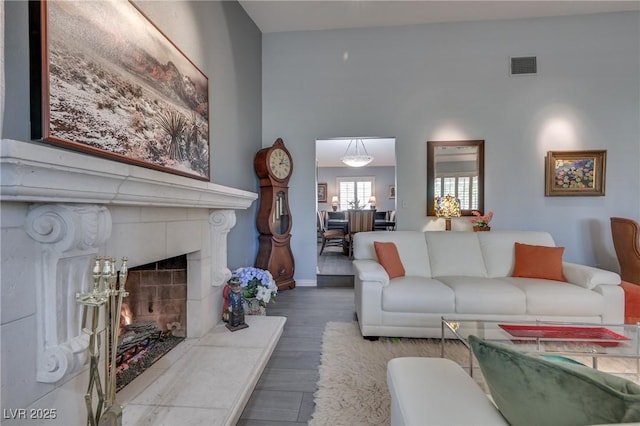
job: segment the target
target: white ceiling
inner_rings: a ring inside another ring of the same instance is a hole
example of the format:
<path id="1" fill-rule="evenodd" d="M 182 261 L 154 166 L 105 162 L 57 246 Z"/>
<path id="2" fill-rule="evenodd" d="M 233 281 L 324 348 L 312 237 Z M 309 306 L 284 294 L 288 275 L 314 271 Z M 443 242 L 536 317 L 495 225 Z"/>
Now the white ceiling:
<path id="1" fill-rule="evenodd" d="M 349 28 L 396 26 L 442 22 L 498 20 L 538 17 L 586 14 L 636 10 L 640 10 L 640 1 L 583 1 L 549 0 L 535 1 L 519 0 L 501 1 L 465 0 L 430 1 L 426 0 L 402 1 L 363 0 L 292 1 L 284 0 L 238 0 L 241 5 L 263 33 Z"/>
<path id="2" fill-rule="evenodd" d="M 316 141 L 316 158 L 318 167 L 347 167 L 342 163 L 340 159 L 344 154 L 352 138 L 346 139 L 341 139 L 324 139 Z M 367 167 L 380 166 L 396 166 L 395 149 L 395 139 L 391 138 L 358 138 L 362 139 L 368 154 L 375 158 Z"/>

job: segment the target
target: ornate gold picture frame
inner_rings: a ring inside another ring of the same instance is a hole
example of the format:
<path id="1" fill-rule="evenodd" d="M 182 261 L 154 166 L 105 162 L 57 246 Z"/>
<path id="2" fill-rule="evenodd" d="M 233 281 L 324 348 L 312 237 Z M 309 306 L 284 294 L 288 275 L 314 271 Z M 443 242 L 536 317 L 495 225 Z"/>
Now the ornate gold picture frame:
<path id="1" fill-rule="evenodd" d="M 606 150 L 582 150 L 580 151 L 548 151 L 546 156 L 545 179 L 545 196 L 605 196 Z"/>

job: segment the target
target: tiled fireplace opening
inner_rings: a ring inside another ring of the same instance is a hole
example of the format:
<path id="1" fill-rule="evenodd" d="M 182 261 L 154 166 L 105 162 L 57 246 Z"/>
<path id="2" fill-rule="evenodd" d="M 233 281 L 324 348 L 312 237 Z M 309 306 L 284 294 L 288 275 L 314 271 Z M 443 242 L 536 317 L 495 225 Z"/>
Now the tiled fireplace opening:
<path id="1" fill-rule="evenodd" d="M 128 384 L 150 366 L 182 341 L 186 334 L 187 308 L 187 256 L 183 255 L 129 269 L 126 286 L 129 296 L 124 299 L 120 321 L 120 337 L 116 360 L 117 376 L 117 383 L 116 387 L 118 391 Z"/>

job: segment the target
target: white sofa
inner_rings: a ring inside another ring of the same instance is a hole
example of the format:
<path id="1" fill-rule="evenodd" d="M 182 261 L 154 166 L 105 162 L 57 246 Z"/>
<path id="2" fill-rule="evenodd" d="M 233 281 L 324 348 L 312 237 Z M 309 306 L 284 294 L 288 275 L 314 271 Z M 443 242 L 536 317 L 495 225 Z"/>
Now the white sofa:
<path id="1" fill-rule="evenodd" d="M 624 291 L 619 285 L 621 280 L 619 274 L 592 267 L 563 262 L 563 273 L 568 282 L 540 279 L 511 277 L 515 259 L 514 248 L 515 242 L 544 246 L 556 246 L 553 239 L 548 232 L 523 231 L 457 232 L 377 231 L 356 234 L 354 240 L 355 306 L 361 332 L 364 337 L 385 336 L 427 338 L 441 337 L 441 317 L 452 316 L 458 319 L 509 321 L 542 320 L 616 324 L 624 322 Z M 374 241 L 395 242 L 406 274 L 391 280 L 383 267 L 378 262 L 374 247 Z"/>

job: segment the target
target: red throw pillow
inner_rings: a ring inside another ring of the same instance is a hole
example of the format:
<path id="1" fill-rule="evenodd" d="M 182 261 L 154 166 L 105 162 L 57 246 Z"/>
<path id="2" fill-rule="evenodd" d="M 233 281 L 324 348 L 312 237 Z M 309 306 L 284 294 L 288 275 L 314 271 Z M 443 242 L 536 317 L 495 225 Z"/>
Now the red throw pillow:
<path id="1" fill-rule="evenodd" d="M 524 244 L 515 242 L 515 264 L 512 276 L 515 277 L 538 278 L 560 281 L 567 281 L 562 272 L 562 258 L 565 247 L 550 247 Z"/>
<path id="2" fill-rule="evenodd" d="M 405 276 L 405 271 L 398 252 L 395 243 L 391 242 L 384 242 L 374 241 L 374 248 L 379 262 L 386 271 L 390 279 L 398 277 Z"/>

